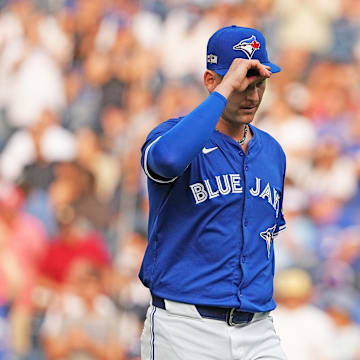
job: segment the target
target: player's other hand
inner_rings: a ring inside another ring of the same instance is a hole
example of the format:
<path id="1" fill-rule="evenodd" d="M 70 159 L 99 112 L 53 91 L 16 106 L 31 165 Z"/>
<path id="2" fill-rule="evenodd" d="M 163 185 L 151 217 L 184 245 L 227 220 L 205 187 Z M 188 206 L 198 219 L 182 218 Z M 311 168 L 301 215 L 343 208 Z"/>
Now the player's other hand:
<path id="1" fill-rule="evenodd" d="M 248 60 L 240 58 L 233 59 L 233 61 L 229 69 L 220 84 L 216 87 L 216 91 L 219 92 L 226 97 L 230 95 L 232 91 L 236 90 L 241 92 L 246 90 L 249 85 L 261 78 L 265 79 L 271 77 L 270 67 L 262 64 L 257 60 Z"/>

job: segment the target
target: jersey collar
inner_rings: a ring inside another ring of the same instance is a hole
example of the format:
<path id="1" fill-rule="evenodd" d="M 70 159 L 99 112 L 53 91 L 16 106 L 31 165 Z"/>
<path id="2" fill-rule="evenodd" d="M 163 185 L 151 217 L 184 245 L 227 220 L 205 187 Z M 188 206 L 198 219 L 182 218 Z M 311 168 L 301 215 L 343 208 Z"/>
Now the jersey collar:
<path id="1" fill-rule="evenodd" d="M 242 150 L 241 146 L 232 138 L 225 134 L 216 130 L 215 130 L 211 139 L 212 143 L 213 142 L 223 150 L 225 151 L 229 151 L 233 152 L 234 151 L 238 152 Z M 249 124 L 250 129 L 254 135 L 249 142 L 246 156 L 254 156 L 261 148 L 261 135 L 259 130 L 253 125 Z"/>

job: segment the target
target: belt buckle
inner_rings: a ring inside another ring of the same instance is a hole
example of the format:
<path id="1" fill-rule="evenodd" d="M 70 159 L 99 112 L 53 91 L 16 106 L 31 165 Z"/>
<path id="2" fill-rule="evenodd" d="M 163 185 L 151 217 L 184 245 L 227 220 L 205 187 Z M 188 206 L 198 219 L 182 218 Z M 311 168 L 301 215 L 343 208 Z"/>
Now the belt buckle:
<path id="1" fill-rule="evenodd" d="M 230 308 L 232 309 L 228 312 L 227 317 L 227 321 L 226 321 L 229 326 L 234 326 L 237 324 L 233 322 L 234 311 L 235 313 L 236 309 L 234 308 Z"/>
<path id="2" fill-rule="evenodd" d="M 247 323 L 251 322 L 254 316 L 254 313 L 247 313 L 247 320 L 246 320 L 239 322 L 235 322 L 233 321 L 234 315 L 235 310 L 236 312 L 236 308 L 231 308 L 227 315 L 226 321 L 229 326 L 234 326 L 243 323 Z"/>

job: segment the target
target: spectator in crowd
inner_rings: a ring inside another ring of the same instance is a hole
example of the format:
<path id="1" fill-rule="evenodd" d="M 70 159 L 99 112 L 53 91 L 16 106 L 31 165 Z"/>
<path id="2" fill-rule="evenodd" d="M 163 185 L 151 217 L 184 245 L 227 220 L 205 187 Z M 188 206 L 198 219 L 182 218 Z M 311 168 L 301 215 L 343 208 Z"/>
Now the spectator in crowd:
<path id="1" fill-rule="evenodd" d="M 46 109 L 41 112 L 39 119 L 30 127 L 26 129 L 17 129 L 9 139 L 0 157 L 0 174 L 4 179 L 14 182 L 19 180 L 23 173 L 26 166 L 36 163 L 40 164 L 58 161 L 69 161 L 74 159 L 76 154 L 76 142 L 73 134 L 61 126 L 57 114 L 52 111 Z"/>
<path id="2" fill-rule="evenodd" d="M 329 316 L 323 311 L 308 303 L 312 294 L 312 282 L 310 276 L 303 270 L 296 268 L 292 268 L 280 272 L 275 280 L 275 295 L 277 300 L 278 306 L 273 315 L 275 320 L 276 330 L 280 337 L 283 348 L 289 359 L 296 360 L 330 360 L 335 359 L 335 329 Z"/>
<path id="3" fill-rule="evenodd" d="M 45 317 L 41 333 L 43 338 L 46 356 L 50 360 L 59 358 L 69 360 L 76 359 L 93 360 L 91 359 L 118 360 L 124 359 L 124 350 L 117 339 L 119 332 L 119 315 L 116 308 L 104 292 L 104 285 L 100 269 L 89 260 L 79 259 L 72 262 L 69 268 L 62 291 L 57 298 L 51 305 Z"/>
<path id="4" fill-rule="evenodd" d="M 355 195 L 357 188 L 357 184 L 356 165 L 352 159 L 342 155 L 341 147 L 337 139 L 325 137 L 318 143 L 316 152 L 314 152 L 312 158 L 313 162 L 307 173 L 303 174 L 303 189 L 310 195 L 312 203 L 310 210 L 312 217 L 319 225 L 333 223 L 338 219 L 342 206 Z"/>
<path id="5" fill-rule="evenodd" d="M 277 266 L 278 271 L 291 266 L 301 266 L 304 268 L 310 269 L 319 261 L 317 252 L 318 244 L 318 235 L 314 223 L 307 215 L 309 204 L 309 200 L 300 189 L 299 190 L 289 178 L 286 183 L 287 189 L 287 195 L 283 202 L 284 214 L 286 218 L 287 224 L 292 230 L 284 234 L 279 242 L 276 242 Z"/>
<path id="6" fill-rule="evenodd" d="M 30 1 L 30 5 L 22 4 L 23 7 L 28 7 L 28 13 L 20 20 L 24 38 L 18 37 L 15 44 L 10 41 L 5 51 L 9 52 L 8 56 L 12 58 L 11 66 L 7 75 L 7 94 L 6 105 L 10 122 L 12 126 L 18 127 L 29 126 L 33 124 L 40 116 L 42 109 L 47 108 L 54 111 L 58 111 L 65 105 L 64 82 L 59 65 L 52 55 L 41 42 L 40 35 L 46 33 L 46 26 L 40 34 L 41 27 L 44 21 L 44 16 L 40 13 L 31 10 L 33 6 Z M 26 1 L 19 1 L 25 4 Z"/>
<path id="7" fill-rule="evenodd" d="M 339 1 L 332 1 L 331 4 L 326 1 L 318 0 L 314 1 L 290 0 L 276 0 L 276 9 L 280 19 L 279 34 L 279 39 L 284 47 L 292 47 L 296 38 L 296 47 L 316 53 L 320 53 L 327 50 L 331 41 L 330 25 L 338 10 L 339 5 Z"/>
<path id="8" fill-rule="evenodd" d="M 95 185 L 95 193 L 100 201 L 109 202 L 114 193 L 116 186 L 118 182 L 119 172 L 118 164 L 115 158 L 108 154 L 102 151 L 97 137 L 93 130 L 84 127 L 76 133 L 78 146 L 77 161 L 83 168 L 88 170 L 94 177 Z"/>
<path id="9" fill-rule="evenodd" d="M 349 359 L 356 360 L 360 360 L 360 326 L 353 321 L 352 314 L 356 305 L 352 299 L 352 295 L 345 291 L 335 294 L 333 293 L 328 299 L 328 303 L 325 307 L 327 312 L 334 321 L 336 328 L 336 359 L 343 360 Z"/>
<path id="10" fill-rule="evenodd" d="M 110 267 L 110 258 L 103 238 L 97 234 L 82 227 L 74 208 L 68 206 L 60 209 L 57 215 L 59 226 L 59 235 L 49 244 L 40 267 L 41 273 L 45 284 L 49 285 L 54 288 L 61 286 L 65 281 L 73 263 L 79 259 L 86 259 L 93 262 L 104 272 Z"/>
<path id="11" fill-rule="evenodd" d="M 80 218 L 83 225 L 85 223 L 88 229 L 98 231 L 104 234 L 106 229 L 110 226 L 113 214 L 106 202 L 106 199 L 99 197 L 96 193 L 96 180 L 94 174 L 80 165 L 78 162 L 62 162 L 54 165 L 54 178 L 49 187 L 50 200 L 56 212 L 60 213 L 64 209 L 73 207 L 77 216 L 77 222 Z M 74 178 L 78 180 L 75 183 Z"/>
<path id="12" fill-rule="evenodd" d="M 41 223 L 35 218 L 21 211 L 21 207 L 24 197 L 21 190 L 11 185 L 1 184 L 0 191 L 0 252 L 1 262 L 0 269 L 0 300 L 3 309 L 10 309 L 2 314 L 8 316 L 10 329 L 13 336 L 11 340 L 11 347 L 16 355 L 25 355 L 30 345 L 30 339 L 29 335 L 31 318 L 33 307 L 31 296 L 37 282 L 40 264 L 45 251 L 46 241 L 45 232 Z"/>

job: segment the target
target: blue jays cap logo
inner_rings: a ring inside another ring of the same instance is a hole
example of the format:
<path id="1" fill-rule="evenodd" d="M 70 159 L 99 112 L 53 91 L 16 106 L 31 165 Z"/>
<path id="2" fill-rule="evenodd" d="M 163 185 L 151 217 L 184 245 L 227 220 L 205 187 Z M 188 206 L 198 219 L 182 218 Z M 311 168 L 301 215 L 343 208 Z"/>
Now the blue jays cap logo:
<path id="1" fill-rule="evenodd" d="M 233 50 L 240 50 L 244 52 L 250 60 L 251 59 L 252 59 L 254 52 L 260 48 L 260 42 L 258 42 L 255 36 L 255 35 L 250 36 L 252 37 L 242 40 L 238 43 L 233 46 Z"/>

